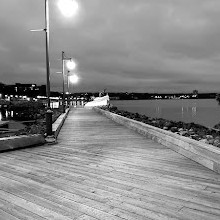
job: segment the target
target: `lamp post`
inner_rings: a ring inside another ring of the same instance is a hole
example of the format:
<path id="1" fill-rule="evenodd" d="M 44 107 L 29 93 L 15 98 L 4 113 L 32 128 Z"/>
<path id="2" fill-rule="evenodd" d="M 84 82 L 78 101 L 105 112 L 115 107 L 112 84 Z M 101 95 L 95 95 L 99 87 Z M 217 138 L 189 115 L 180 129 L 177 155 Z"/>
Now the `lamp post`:
<path id="1" fill-rule="evenodd" d="M 50 70 L 49 53 L 49 13 L 48 0 L 45 0 L 45 27 L 44 32 L 45 30 L 46 47 L 46 69 L 47 83 L 47 87 L 46 85 L 47 91 L 47 107 L 50 108 Z"/>
<path id="2" fill-rule="evenodd" d="M 77 75 L 75 74 L 71 75 L 68 75 L 68 88 L 69 86 L 70 81 L 72 84 L 76 84 L 77 83 L 79 79 Z M 70 91 L 68 89 L 68 91 L 70 95 Z"/>
<path id="3" fill-rule="evenodd" d="M 67 74 L 67 105 L 70 106 L 70 90 L 69 81 L 69 77 L 70 71 L 68 71 Z"/>
<path id="4" fill-rule="evenodd" d="M 72 58 L 66 57 L 64 51 L 62 51 L 62 68 L 63 84 L 63 113 L 65 113 L 65 61 L 70 61 L 67 64 L 68 69 L 72 69 L 72 70 L 76 68 L 76 64 L 73 60 Z M 68 73 L 67 76 L 67 80 L 69 80 L 68 77 Z M 69 89 L 69 84 L 68 86 L 68 91 Z M 69 83 L 69 82 L 70 81 L 66 82 Z"/>
<path id="5" fill-rule="evenodd" d="M 47 0 L 45 0 L 45 27 L 44 29 L 32 30 L 30 31 L 43 31 L 45 32 L 46 46 L 46 86 L 47 102 L 46 121 L 46 130 L 47 136 L 52 136 L 52 111 L 50 108 L 50 70 L 49 51 L 49 1 Z M 77 13 L 79 7 L 77 2 L 74 0 L 59 0 L 58 5 L 58 6 L 63 14 L 68 17 L 73 15 Z"/>
<path id="6" fill-rule="evenodd" d="M 45 27 L 44 32 L 45 30 L 46 49 L 46 74 L 47 82 L 46 87 L 47 99 L 47 103 L 46 120 L 46 132 L 47 136 L 51 136 L 52 134 L 52 115 L 53 113 L 50 107 L 50 70 L 49 53 L 49 13 L 48 0 L 45 0 Z"/>

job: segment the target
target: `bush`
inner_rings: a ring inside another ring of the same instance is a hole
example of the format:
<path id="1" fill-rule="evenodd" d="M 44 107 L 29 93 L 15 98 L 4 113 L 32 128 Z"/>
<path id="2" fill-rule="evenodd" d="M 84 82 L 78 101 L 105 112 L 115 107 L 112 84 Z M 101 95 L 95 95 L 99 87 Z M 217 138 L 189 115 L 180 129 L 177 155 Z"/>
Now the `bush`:
<path id="1" fill-rule="evenodd" d="M 32 120 L 36 119 L 40 117 L 44 117 L 45 107 L 41 102 L 27 101 L 15 101 L 17 102 L 12 102 L 11 106 L 10 104 L 9 110 L 14 112 L 14 114 L 13 118 L 19 120 Z"/>

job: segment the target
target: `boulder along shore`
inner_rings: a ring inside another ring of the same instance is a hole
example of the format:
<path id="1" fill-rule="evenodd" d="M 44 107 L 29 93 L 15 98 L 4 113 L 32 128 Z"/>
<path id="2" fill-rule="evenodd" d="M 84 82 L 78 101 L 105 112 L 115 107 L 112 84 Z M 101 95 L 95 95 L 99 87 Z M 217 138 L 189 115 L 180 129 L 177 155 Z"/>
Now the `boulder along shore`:
<path id="1" fill-rule="evenodd" d="M 213 128 L 208 128 L 202 125 L 196 124 L 192 122 L 193 123 L 187 123 L 179 121 L 179 122 L 174 121 L 161 118 L 156 118 L 148 117 L 148 116 L 137 113 L 132 113 L 127 111 L 121 110 L 120 110 L 115 106 L 110 105 L 101 107 L 103 109 L 122 116 L 135 120 L 154 126 L 162 129 L 170 131 L 179 135 L 187 137 L 207 144 L 211 144 L 212 145 L 220 148 L 220 123 L 216 124 Z"/>

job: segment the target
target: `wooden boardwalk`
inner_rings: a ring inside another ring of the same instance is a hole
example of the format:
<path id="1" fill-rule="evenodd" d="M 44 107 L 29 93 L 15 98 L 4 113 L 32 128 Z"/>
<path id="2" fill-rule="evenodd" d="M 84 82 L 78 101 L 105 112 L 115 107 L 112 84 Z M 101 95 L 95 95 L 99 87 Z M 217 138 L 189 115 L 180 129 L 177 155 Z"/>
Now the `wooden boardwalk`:
<path id="1" fill-rule="evenodd" d="M 220 175 L 215 173 L 200 165 L 124 127 L 115 123 L 91 110 L 81 108 L 71 110 L 58 138 L 58 144 L 37 147 L 2 153 L 0 155 L 0 220 L 13 220 L 17 219 L 34 220 L 50 219 L 63 220 L 119 220 L 176 219 L 220 220 Z"/>

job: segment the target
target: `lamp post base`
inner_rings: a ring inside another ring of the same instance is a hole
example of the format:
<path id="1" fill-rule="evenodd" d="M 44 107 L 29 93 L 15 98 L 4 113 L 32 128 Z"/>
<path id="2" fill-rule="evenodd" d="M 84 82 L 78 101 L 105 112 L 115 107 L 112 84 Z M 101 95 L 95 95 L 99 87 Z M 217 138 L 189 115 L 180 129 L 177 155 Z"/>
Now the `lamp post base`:
<path id="1" fill-rule="evenodd" d="M 49 108 L 46 112 L 46 135 L 45 140 L 47 144 L 55 144 L 56 142 L 56 140 L 53 134 L 52 127 L 52 117 L 53 111 L 50 109 Z"/>
<path id="2" fill-rule="evenodd" d="M 53 135 L 52 134 L 52 117 L 53 111 L 50 109 L 49 108 L 46 112 L 46 130 L 47 136 Z"/>
<path id="3" fill-rule="evenodd" d="M 48 136 L 50 135 L 46 136 L 45 140 L 47 144 L 52 145 L 57 143 L 57 141 L 53 135 Z"/>
<path id="4" fill-rule="evenodd" d="M 64 114 L 66 111 L 66 106 L 64 104 L 62 107 L 63 111 Z"/>

